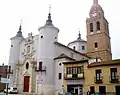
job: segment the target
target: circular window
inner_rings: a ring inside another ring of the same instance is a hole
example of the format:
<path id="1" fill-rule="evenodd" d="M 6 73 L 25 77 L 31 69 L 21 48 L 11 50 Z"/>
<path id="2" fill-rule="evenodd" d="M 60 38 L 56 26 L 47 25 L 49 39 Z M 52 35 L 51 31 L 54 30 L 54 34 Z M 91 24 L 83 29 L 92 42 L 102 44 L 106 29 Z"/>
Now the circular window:
<path id="1" fill-rule="evenodd" d="M 27 61 L 26 65 L 26 69 L 30 68 L 29 67 L 29 63 Z"/>
<path id="2" fill-rule="evenodd" d="M 43 38 L 43 36 L 40 37 Z"/>
<path id="3" fill-rule="evenodd" d="M 60 66 L 63 64 L 59 63 L 59 67 Z"/>
<path id="4" fill-rule="evenodd" d="M 13 45 L 10 46 L 13 47 Z"/>

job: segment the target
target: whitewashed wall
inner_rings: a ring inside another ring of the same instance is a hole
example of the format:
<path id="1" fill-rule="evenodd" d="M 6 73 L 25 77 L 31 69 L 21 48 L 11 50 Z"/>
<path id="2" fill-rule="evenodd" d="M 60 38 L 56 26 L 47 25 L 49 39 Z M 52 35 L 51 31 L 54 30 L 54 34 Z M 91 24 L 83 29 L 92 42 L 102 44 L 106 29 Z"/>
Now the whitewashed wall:
<path id="1" fill-rule="evenodd" d="M 67 46 L 69 47 L 73 49 L 74 49 L 73 47 L 75 46 L 75 51 L 76 50 L 82 53 L 87 53 L 87 43 L 84 41 L 76 41 L 71 43 Z M 82 46 L 86 47 L 84 48 L 86 49 L 82 50 Z"/>

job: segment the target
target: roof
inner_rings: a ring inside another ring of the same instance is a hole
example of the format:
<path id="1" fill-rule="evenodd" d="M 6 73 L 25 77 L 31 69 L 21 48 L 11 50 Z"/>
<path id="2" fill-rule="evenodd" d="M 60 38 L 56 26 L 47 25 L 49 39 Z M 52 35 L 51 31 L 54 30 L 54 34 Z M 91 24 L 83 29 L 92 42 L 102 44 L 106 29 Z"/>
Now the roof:
<path id="1" fill-rule="evenodd" d="M 77 42 L 87 42 L 85 40 L 81 39 L 77 39 L 77 40 L 71 42 L 67 45 Z"/>
<path id="2" fill-rule="evenodd" d="M 46 21 L 45 25 L 39 28 L 38 27 L 38 31 L 40 31 L 40 29 L 45 28 L 49 28 L 47 27 L 52 28 L 53 28 L 57 30 L 59 33 L 59 29 L 52 24 L 51 15 L 51 13 L 48 14 L 48 19 Z"/>
<path id="3" fill-rule="evenodd" d="M 58 42 L 54 42 L 54 44 L 64 47 L 70 50 L 79 54 L 88 58 L 90 58 L 88 55 L 81 53 L 77 51 L 66 46 Z"/>
<path id="4" fill-rule="evenodd" d="M 81 63 L 88 62 L 88 60 L 79 60 L 75 61 L 65 62 L 62 63 L 65 64 L 77 64 Z"/>
<path id="5" fill-rule="evenodd" d="M 120 65 L 120 59 L 117 59 L 113 60 L 105 61 L 99 62 L 95 62 L 88 65 L 88 69 L 90 67 L 94 67 L 107 66 L 116 65 Z"/>
<path id="6" fill-rule="evenodd" d="M 62 53 L 61 55 L 53 59 L 56 59 L 67 58 L 71 60 L 76 60 Z"/>

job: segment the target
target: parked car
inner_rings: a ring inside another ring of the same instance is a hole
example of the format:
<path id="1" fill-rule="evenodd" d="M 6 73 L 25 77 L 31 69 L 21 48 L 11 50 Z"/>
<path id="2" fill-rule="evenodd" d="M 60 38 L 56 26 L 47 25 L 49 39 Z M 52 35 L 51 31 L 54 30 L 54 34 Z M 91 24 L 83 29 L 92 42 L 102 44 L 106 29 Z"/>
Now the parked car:
<path id="1" fill-rule="evenodd" d="M 18 92 L 17 88 L 13 87 L 9 87 L 11 88 L 8 88 L 8 92 L 10 94 L 17 94 Z M 4 93 L 6 93 L 7 91 L 7 89 L 4 89 Z"/>
<path id="2" fill-rule="evenodd" d="M 4 89 L 4 93 L 6 93 L 7 91 L 7 89 Z M 8 92 L 9 94 L 10 92 L 10 88 L 8 88 Z"/>

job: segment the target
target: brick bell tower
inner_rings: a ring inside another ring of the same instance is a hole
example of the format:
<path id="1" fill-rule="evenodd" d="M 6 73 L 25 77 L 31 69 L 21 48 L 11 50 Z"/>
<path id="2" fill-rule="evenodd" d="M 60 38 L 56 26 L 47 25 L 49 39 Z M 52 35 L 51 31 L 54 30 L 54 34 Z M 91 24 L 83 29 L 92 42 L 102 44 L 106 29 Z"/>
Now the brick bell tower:
<path id="1" fill-rule="evenodd" d="M 93 3 L 93 4 L 90 10 L 89 15 L 91 17 L 87 18 L 86 22 L 87 30 L 87 47 L 88 51 L 87 55 L 88 55 L 93 58 L 101 58 L 102 61 L 112 60 L 111 45 L 109 33 L 109 29 L 108 22 L 104 16 L 104 12 L 102 8 L 98 3 L 98 0 L 94 0 Z"/>

